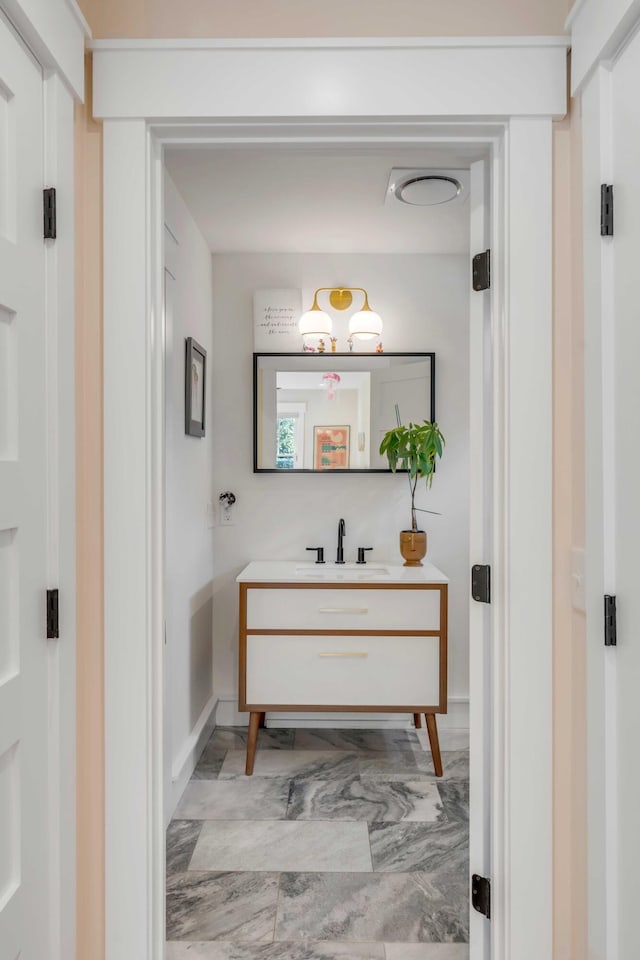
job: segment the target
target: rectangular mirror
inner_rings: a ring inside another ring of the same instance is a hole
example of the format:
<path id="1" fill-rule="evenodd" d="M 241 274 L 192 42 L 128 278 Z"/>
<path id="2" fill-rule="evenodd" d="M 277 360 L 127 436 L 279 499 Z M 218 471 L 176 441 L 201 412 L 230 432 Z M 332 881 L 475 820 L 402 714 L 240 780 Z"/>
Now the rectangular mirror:
<path id="1" fill-rule="evenodd" d="M 392 353 L 370 354 L 346 353 L 271 353 L 254 355 L 254 472 L 389 472 L 387 460 L 377 452 L 384 433 L 396 425 L 396 403 L 403 423 L 435 420 L 435 353 Z"/>

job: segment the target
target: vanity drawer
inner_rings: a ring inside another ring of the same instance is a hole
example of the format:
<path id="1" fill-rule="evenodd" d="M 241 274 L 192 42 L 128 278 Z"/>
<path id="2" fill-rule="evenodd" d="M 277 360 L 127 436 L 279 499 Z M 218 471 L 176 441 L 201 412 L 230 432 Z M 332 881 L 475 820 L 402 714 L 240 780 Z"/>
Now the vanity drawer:
<path id="1" fill-rule="evenodd" d="M 246 704 L 282 706 L 325 707 L 348 705 L 352 707 L 417 706 L 436 706 L 440 704 L 440 637 L 355 636 L 265 635 L 254 634 L 247 637 Z"/>
<path id="2" fill-rule="evenodd" d="M 249 630 L 271 629 L 340 630 L 356 631 L 379 630 L 440 630 L 440 589 L 421 589 L 285 588 L 248 588 L 246 625 Z"/>

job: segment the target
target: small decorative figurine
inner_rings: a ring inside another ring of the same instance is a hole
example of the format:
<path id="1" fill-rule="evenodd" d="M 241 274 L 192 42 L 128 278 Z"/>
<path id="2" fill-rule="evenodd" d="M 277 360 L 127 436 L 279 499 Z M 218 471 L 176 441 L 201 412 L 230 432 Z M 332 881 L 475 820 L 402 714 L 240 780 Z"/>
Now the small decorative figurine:
<path id="1" fill-rule="evenodd" d="M 353 338 L 350 336 L 347 341 L 348 345 L 349 352 L 353 352 Z"/>
<path id="2" fill-rule="evenodd" d="M 318 347 L 318 352 L 320 353 L 324 353 L 326 348 L 325 342 L 322 338 L 319 340 Z"/>
<path id="3" fill-rule="evenodd" d="M 331 342 L 331 352 L 336 352 L 337 337 L 332 337 L 330 338 Z"/>
<path id="4" fill-rule="evenodd" d="M 383 346 L 381 340 L 376 346 L 376 353 L 380 353 L 379 354 L 383 353 Z"/>
<path id="5" fill-rule="evenodd" d="M 303 352 L 311 353 L 315 353 L 316 351 L 314 347 L 305 343 L 303 343 Z"/>

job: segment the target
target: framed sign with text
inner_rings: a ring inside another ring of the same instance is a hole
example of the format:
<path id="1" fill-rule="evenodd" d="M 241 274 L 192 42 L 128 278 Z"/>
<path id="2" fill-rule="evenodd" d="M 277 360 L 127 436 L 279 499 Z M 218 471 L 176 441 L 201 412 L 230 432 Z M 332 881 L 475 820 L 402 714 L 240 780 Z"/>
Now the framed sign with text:
<path id="1" fill-rule="evenodd" d="M 302 338 L 298 329 L 298 324 L 302 311 L 301 291 L 296 289 L 259 289 L 254 291 L 253 303 L 254 311 L 254 352 L 296 352 L 302 350 Z"/>

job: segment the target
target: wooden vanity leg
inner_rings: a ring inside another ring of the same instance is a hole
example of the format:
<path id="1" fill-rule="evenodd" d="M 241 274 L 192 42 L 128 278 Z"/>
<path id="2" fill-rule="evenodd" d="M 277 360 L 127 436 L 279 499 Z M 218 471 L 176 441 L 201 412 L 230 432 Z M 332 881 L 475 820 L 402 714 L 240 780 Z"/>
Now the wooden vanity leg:
<path id="1" fill-rule="evenodd" d="M 437 777 L 442 777 L 443 771 L 435 714 L 425 714 L 426 723 L 433 760 L 435 773 Z"/>
<path id="2" fill-rule="evenodd" d="M 265 725 L 266 712 L 261 712 L 260 715 L 260 720 L 259 725 L 260 729 L 264 729 Z"/>
<path id="3" fill-rule="evenodd" d="M 414 713 L 413 715 L 415 728 L 419 729 L 420 728 L 422 727 L 421 713 Z"/>
<path id="4" fill-rule="evenodd" d="M 247 742 L 246 763 L 245 774 L 250 777 L 253 773 L 257 741 L 261 715 L 261 712 L 251 712 L 250 716 L 248 738 Z"/>

